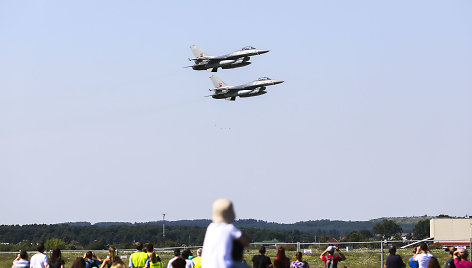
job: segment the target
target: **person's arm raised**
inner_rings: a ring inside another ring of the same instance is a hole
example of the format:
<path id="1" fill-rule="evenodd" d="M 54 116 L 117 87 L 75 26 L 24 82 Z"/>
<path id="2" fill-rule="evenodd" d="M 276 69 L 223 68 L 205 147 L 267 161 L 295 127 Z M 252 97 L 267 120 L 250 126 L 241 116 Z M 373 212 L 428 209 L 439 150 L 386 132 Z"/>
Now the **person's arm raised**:
<path id="1" fill-rule="evenodd" d="M 336 250 L 340 256 L 342 261 L 346 260 L 346 258 L 344 254 L 340 251 L 338 247 L 336 247 Z"/>

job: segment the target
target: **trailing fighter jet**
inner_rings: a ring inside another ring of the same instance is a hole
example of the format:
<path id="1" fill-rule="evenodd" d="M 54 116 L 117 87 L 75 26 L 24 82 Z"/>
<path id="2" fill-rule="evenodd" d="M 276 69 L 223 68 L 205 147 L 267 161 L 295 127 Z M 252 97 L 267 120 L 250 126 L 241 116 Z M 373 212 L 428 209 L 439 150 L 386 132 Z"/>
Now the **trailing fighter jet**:
<path id="1" fill-rule="evenodd" d="M 224 99 L 228 100 L 233 101 L 238 97 L 242 98 L 256 96 L 266 94 L 266 86 L 274 85 L 279 84 L 285 82 L 281 80 L 274 80 L 270 78 L 266 77 L 262 77 L 257 80 L 242 85 L 236 86 L 229 86 L 220 79 L 213 74 L 210 78 L 216 88 L 208 90 L 214 91 L 214 94 L 209 96 L 215 99 Z"/>
<path id="2" fill-rule="evenodd" d="M 263 54 L 269 52 L 269 50 L 256 49 L 256 48 L 249 46 L 245 47 L 240 50 L 225 55 L 219 56 L 210 56 L 204 52 L 196 45 L 190 46 L 195 58 L 189 58 L 189 61 L 194 61 L 194 65 L 185 67 L 190 67 L 194 70 L 205 70 L 213 72 L 217 72 L 217 68 L 228 69 L 235 68 L 245 66 L 251 64 L 250 60 L 250 56 L 253 56 Z"/>

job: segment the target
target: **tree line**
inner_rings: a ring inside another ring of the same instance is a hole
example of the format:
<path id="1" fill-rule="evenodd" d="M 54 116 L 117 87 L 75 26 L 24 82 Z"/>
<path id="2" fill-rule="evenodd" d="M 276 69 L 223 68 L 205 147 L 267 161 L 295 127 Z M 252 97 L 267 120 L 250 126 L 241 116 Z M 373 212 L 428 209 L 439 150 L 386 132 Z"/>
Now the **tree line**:
<path id="1" fill-rule="evenodd" d="M 0 251 L 34 250 L 36 242 L 44 242 L 47 249 L 57 247 L 63 249 L 104 249 L 109 245 L 114 245 L 118 248 L 133 248 L 134 241 L 152 242 L 157 247 L 163 247 L 162 226 L 155 224 L 98 224 L 93 225 L 85 223 L 75 224 L 67 224 L 53 224 L 49 225 L 43 224 L 21 225 L 0 225 Z M 365 241 L 372 241 L 380 239 L 401 239 L 402 227 L 392 220 L 384 219 L 370 229 L 354 230 L 348 233 L 340 231 L 336 229 L 324 230 L 319 229 L 309 232 L 296 229 L 288 230 L 255 228 L 257 222 L 246 222 L 248 227 L 237 226 L 250 235 L 252 242 L 274 241 L 285 242 L 325 242 L 332 238 L 339 240 L 352 242 Z M 202 245 L 208 221 L 206 219 L 205 224 L 201 222 L 196 227 L 189 224 L 182 226 L 171 224 L 166 226 L 166 247 L 189 245 Z M 425 219 L 416 224 L 409 238 L 420 239 L 429 237 L 429 220 Z"/>
<path id="2" fill-rule="evenodd" d="M 38 224 L 18 226 L 20 225 L 0 225 L 0 251 L 15 251 L 20 249 L 33 250 L 36 242 L 44 242 L 46 248 L 50 249 L 57 247 L 64 249 L 104 249 L 109 245 L 114 245 L 120 248 L 133 248 L 134 241 L 152 242 L 157 247 L 163 247 L 162 226 L 154 225 L 115 225 L 107 226 L 81 225 L 81 226 L 65 224 L 53 225 Z M 251 236 L 252 241 L 257 242 L 273 240 L 292 242 L 313 242 L 316 236 L 330 237 L 339 234 L 335 229 L 329 232 L 321 233 L 301 232 L 297 230 L 289 231 L 270 230 L 254 228 L 240 228 Z M 167 247 L 186 245 L 202 245 L 204 237 L 206 231 L 206 227 L 191 226 L 166 226 L 165 230 Z"/>

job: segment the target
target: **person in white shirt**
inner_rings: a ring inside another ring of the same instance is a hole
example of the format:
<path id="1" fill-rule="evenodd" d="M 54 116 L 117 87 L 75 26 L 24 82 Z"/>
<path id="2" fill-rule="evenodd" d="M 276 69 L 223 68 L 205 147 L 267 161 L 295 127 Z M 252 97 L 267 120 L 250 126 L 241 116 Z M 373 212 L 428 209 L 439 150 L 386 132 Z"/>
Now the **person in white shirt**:
<path id="1" fill-rule="evenodd" d="M 419 247 L 417 248 L 417 252 L 415 256 L 413 257 L 413 261 L 417 261 L 419 266 L 419 268 L 426 268 L 428 267 L 428 263 L 429 261 L 434 255 L 430 252 L 426 243 L 421 243 Z"/>
<path id="2" fill-rule="evenodd" d="M 243 233 L 232 224 L 235 219 L 235 215 L 232 202 L 227 199 L 218 199 L 213 204 L 213 211 L 212 222 L 208 227 L 204 239 L 201 264 L 203 268 L 221 268 L 230 267 L 233 263 L 232 254 L 233 240 L 237 240 L 245 247 L 249 245 L 249 237 Z"/>
<path id="3" fill-rule="evenodd" d="M 44 244 L 42 243 L 38 243 L 36 248 L 38 252 L 34 255 L 31 257 L 30 264 L 30 268 L 49 268 L 49 264 L 47 255 L 43 254 L 44 250 Z"/>
<path id="4" fill-rule="evenodd" d="M 30 261 L 28 261 L 28 255 L 26 251 L 25 250 L 21 250 L 20 252 L 13 262 L 13 266 L 16 268 L 29 268 L 30 266 Z"/>
<path id="5" fill-rule="evenodd" d="M 189 259 L 189 256 L 191 256 L 191 252 L 190 249 L 185 249 L 182 253 L 181 255 L 184 260 L 186 261 L 186 265 L 185 268 L 194 268 L 195 265 L 194 265 L 193 261 Z"/>

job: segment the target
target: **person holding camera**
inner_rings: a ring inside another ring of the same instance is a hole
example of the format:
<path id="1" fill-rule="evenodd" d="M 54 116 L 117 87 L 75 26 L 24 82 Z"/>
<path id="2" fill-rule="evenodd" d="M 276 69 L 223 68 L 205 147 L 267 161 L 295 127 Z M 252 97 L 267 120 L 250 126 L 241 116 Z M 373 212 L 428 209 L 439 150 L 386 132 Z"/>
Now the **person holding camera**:
<path id="1" fill-rule="evenodd" d="M 456 250 L 454 253 L 454 263 L 456 268 L 472 268 L 472 262 L 471 262 L 467 260 L 468 256 L 468 252 L 467 249 L 463 248 L 462 249 Z"/>
<path id="2" fill-rule="evenodd" d="M 22 249 L 13 262 L 13 264 L 12 268 L 29 268 L 30 266 L 30 262 L 28 259 L 28 255 L 26 251 Z"/>
<path id="3" fill-rule="evenodd" d="M 84 255 L 84 259 L 86 264 L 86 268 L 99 268 L 102 263 L 102 260 L 98 257 L 96 256 L 94 252 L 90 251 L 87 251 Z"/>
<path id="4" fill-rule="evenodd" d="M 430 251 L 426 243 L 422 242 L 420 245 L 417 249 L 416 255 L 414 255 L 413 260 L 418 262 L 419 268 L 427 268 L 430 258 L 434 256 Z"/>
<path id="5" fill-rule="evenodd" d="M 414 261 L 414 256 L 416 255 L 417 249 L 418 248 L 413 248 L 412 250 L 413 256 L 409 259 L 408 264 L 410 268 L 416 268 L 420 267 L 418 266 L 418 262 L 416 261 Z"/>
<path id="6" fill-rule="evenodd" d="M 346 258 L 337 246 L 329 246 L 326 250 L 321 253 L 320 257 L 324 263 L 324 267 L 331 268 L 337 268 L 337 266 L 338 262 L 343 261 L 346 259 Z M 338 253 L 338 255 L 334 256 L 336 250 Z M 324 254 L 329 253 L 326 255 Z"/>

